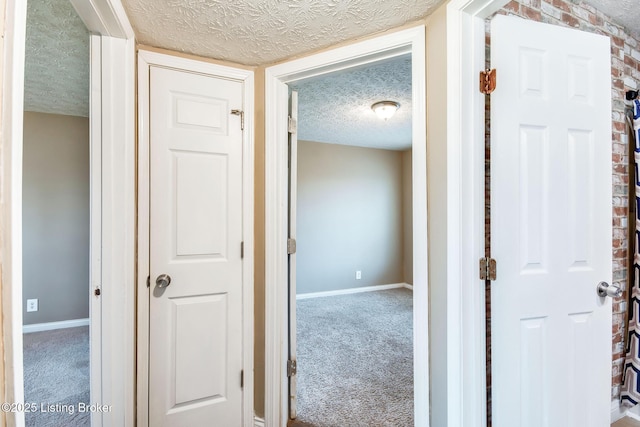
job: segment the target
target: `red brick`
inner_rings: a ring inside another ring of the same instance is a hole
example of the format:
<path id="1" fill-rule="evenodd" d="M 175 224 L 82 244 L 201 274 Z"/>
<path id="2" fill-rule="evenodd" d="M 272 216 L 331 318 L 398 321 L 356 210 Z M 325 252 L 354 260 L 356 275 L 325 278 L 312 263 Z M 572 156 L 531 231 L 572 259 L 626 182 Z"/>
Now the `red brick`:
<path id="1" fill-rule="evenodd" d="M 508 4 L 504 6 L 503 10 L 510 11 L 514 13 L 519 14 L 520 4 L 516 1 L 518 0 L 513 0 L 508 3 Z"/>
<path id="2" fill-rule="evenodd" d="M 540 22 L 542 19 L 542 15 L 540 11 L 539 10 L 535 10 L 526 6 L 522 5 L 521 7 L 522 13 L 523 16 L 534 21 L 536 21 Z"/>
<path id="3" fill-rule="evenodd" d="M 552 0 L 551 3 L 553 6 L 564 11 L 565 12 L 571 12 L 571 6 L 564 1 L 562 0 Z"/>
<path id="4" fill-rule="evenodd" d="M 567 13 L 563 13 L 562 16 L 562 22 L 572 27 L 579 27 L 579 20 L 574 16 Z"/>

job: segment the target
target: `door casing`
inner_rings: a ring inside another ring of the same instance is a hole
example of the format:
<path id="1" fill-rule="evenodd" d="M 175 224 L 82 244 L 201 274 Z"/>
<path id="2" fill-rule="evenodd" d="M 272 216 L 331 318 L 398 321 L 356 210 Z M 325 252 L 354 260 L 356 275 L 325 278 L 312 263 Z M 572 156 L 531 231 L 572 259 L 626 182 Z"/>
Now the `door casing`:
<path id="1" fill-rule="evenodd" d="M 135 47 L 134 34 L 120 0 L 95 0 L 91 2 L 70 0 L 91 34 L 90 146 L 91 228 L 90 286 L 92 295 L 95 287 L 102 288 L 102 295 L 91 300 L 90 308 L 91 328 L 91 403 L 111 405 L 111 412 L 91 414 L 92 426 L 111 425 L 134 426 L 134 353 L 135 329 L 132 322 L 134 318 L 134 260 L 135 196 L 134 57 Z M 5 12 L 4 59 L 2 66 L 2 171 L 0 196 L 4 201 L 1 214 L 4 233 L 2 240 L 2 292 L 4 371 L 5 402 L 24 402 L 22 336 L 22 169 L 24 71 L 26 24 L 26 2 L 22 0 L 4 0 Z M 24 412 L 5 413 L 8 425 L 24 426 Z"/>
<path id="2" fill-rule="evenodd" d="M 266 102 L 266 193 L 270 195 L 266 200 L 266 274 L 265 305 L 266 325 L 265 340 L 266 390 L 265 425 L 285 426 L 288 420 L 289 409 L 288 382 L 285 369 L 289 348 L 288 330 L 289 326 L 288 314 L 287 261 L 286 240 L 288 236 L 288 144 L 287 121 L 289 96 L 286 83 L 351 67 L 366 64 L 407 53 L 412 54 L 412 93 L 413 117 L 425 117 L 425 28 L 421 25 L 415 27 L 267 68 L 265 72 Z M 412 120 L 413 147 L 413 169 L 414 297 L 414 397 L 416 401 L 427 400 L 429 395 L 428 308 L 429 293 L 427 275 L 427 214 L 426 133 L 424 120 Z M 415 405 L 416 425 L 428 425 L 428 407 L 424 405 Z"/>
<path id="3" fill-rule="evenodd" d="M 242 268 L 243 344 L 243 363 L 244 377 L 243 400 L 243 427 L 254 427 L 253 381 L 254 305 L 253 299 L 254 289 L 254 112 L 254 71 L 225 66 L 148 51 L 141 49 L 138 53 L 138 134 L 138 220 L 137 329 L 138 333 L 137 348 L 137 427 L 149 426 L 148 412 L 149 404 L 148 395 L 149 373 L 149 302 L 150 288 L 146 287 L 149 275 L 150 245 L 149 227 L 150 203 L 149 184 L 150 180 L 149 169 L 149 67 L 154 66 L 164 67 L 239 81 L 243 81 L 244 128 L 243 137 L 242 180 L 243 199 L 242 203 L 243 217 L 244 259 Z"/>

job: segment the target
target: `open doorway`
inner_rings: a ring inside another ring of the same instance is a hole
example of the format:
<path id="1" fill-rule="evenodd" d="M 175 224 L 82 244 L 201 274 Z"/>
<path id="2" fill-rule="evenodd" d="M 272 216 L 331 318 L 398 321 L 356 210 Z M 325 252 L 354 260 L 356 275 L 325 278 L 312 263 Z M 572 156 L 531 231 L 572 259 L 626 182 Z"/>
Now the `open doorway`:
<path id="1" fill-rule="evenodd" d="M 90 145 L 89 114 L 90 34 L 68 0 L 28 0 L 26 30 L 23 144 L 23 349 L 25 403 L 31 405 L 25 412 L 25 426 L 54 425 L 90 426 L 91 411 L 81 409 L 90 405 L 90 196 Z"/>
<path id="2" fill-rule="evenodd" d="M 287 245 L 282 243 L 286 240 L 289 215 L 286 210 L 288 194 L 287 177 L 288 171 L 287 154 L 287 120 L 288 84 L 305 79 L 355 67 L 362 67 L 408 54 L 411 58 L 411 73 L 412 117 L 425 117 L 425 49 L 424 26 L 415 27 L 267 68 L 265 72 L 266 82 L 266 192 L 271 195 L 266 201 L 266 335 L 266 385 L 265 424 L 284 427 L 289 419 L 289 390 L 286 366 L 293 364 L 287 361 L 289 347 L 287 307 L 290 303 L 287 281 Z M 421 261 L 413 263 L 413 389 L 413 399 L 418 402 L 429 401 L 428 315 L 429 293 L 427 278 L 426 151 L 425 120 L 413 120 L 411 126 L 412 146 L 412 194 L 413 258 Z M 429 417 L 428 407 L 414 404 L 414 425 L 427 425 Z"/>
<path id="3" fill-rule="evenodd" d="M 313 426 L 366 424 L 371 425 L 413 425 L 413 316 L 412 179 L 411 150 L 412 142 L 411 55 L 405 54 L 383 60 L 289 83 L 289 87 L 298 93 L 297 146 L 292 164 L 297 166 L 296 185 L 289 185 L 292 196 L 290 221 L 295 220 L 296 254 L 290 292 L 296 292 L 296 314 L 292 316 L 290 334 L 297 334 L 290 341 L 297 364 L 295 395 L 295 425 Z M 372 109 L 372 104 L 388 100 L 388 108 L 397 108 L 391 117 L 380 117 Z"/>

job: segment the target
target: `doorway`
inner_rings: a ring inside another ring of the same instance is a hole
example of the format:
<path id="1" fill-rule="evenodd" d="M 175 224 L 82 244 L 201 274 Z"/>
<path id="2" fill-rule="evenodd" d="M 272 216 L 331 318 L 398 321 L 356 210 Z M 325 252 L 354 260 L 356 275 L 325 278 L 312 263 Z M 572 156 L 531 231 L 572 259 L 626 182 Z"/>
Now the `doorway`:
<path id="1" fill-rule="evenodd" d="M 287 175 L 287 121 L 288 83 L 310 77 L 372 63 L 406 54 L 411 54 L 413 117 L 425 117 L 425 87 L 424 27 L 420 26 L 309 57 L 268 68 L 266 72 L 266 123 L 277 124 L 266 129 L 267 165 L 266 191 L 273 196 L 266 200 L 266 363 L 267 367 L 265 421 L 267 425 L 282 426 L 286 424 L 289 412 L 288 397 L 288 380 L 285 369 L 289 345 L 285 332 L 288 325 L 287 311 L 288 291 L 286 286 L 287 262 L 286 248 L 288 213 L 281 208 L 288 198 Z M 429 401 L 428 334 L 428 308 L 429 294 L 427 282 L 426 177 L 426 145 L 424 120 L 413 120 L 411 129 L 413 146 L 412 170 L 413 190 L 413 257 L 422 261 L 413 265 L 413 322 L 416 326 L 413 333 L 414 351 L 414 400 L 424 402 Z M 428 425 L 429 415 L 428 405 L 417 405 L 415 409 L 415 425 Z"/>
<path id="2" fill-rule="evenodd" d="M 290 379 L 290 417 L 297 419 L 293 425 L 378 424 L 413 425 L 413 314 L 412 289 L 413 257 L 412 253 L 411 82 L 411 56 L 407 54 L 367 64 L 288 83 L 297 94 L 297 103 L 292 95 L 292 108 L 297 104 L 297 125 L 290 143 L 290 236 L 296 240 L 296 252 L 290 255 L 290 360 L 296 361 L 296 373 Z M 397 108 L 392 116 L 381 118 L 371 107 L 385 99 L 389 108 Z"/>

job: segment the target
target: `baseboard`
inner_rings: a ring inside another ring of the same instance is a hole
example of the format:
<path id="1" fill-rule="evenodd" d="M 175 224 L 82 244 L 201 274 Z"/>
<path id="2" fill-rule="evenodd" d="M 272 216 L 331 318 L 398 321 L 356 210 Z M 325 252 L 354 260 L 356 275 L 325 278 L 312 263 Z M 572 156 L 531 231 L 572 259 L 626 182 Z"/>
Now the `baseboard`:
<path id="1" fill-rule="evenodd" d="M 260 418 L 256 416 L 255 418 L 254 416 L 254 423 L 255 427 L 265 427 L 265 423 L 264 419 Z"/>
<path id="2" fill-rule="evenodd" d="M 640 421 L 640 405 L 636 405 L 634 406 L 626 409 L 623 413 L 621 417 L 624 416 Z"/>
<path id="3" fill-rule="evenodd" d="M 23 325 L 23 333 L 30 333 L 50 330 L 86 326 L 90 324 L 90 318 L 85 318 L 83 319 L 77 319 L 62 321 L 44 323 L 25 325 Z"/>
<path id="4" fill-rule="evenodd" d="M 612 424 L 625 416 L 625 411 L 626 411 L 625 407 L 620 404 L 620 400 L 618 399 L 613 399 L 611 402 L 611 422 Z"/>
<path id="5" fill-rule="evenodd" d="M 402 288 L 413 289 L 412 285 L 405 283 L 397 283 L 391 284 L 362 287 L 320 292 L 306 293 L 296 295 L 296 300 L 305 299 L 323 297 L 342 295 L 358 293 L 365 292 L 378 291 L 391 289 Z"/>

